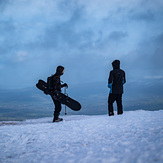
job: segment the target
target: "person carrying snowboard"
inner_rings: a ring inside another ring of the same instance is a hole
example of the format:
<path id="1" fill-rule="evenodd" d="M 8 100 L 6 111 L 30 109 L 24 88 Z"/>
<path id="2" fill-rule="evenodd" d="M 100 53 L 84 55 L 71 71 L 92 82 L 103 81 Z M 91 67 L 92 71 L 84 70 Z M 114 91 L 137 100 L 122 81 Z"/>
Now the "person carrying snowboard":
<path id="1" fill-rule="evenodd" d="M 66 83 L 62 84 L 61 83 L 60 78 L 63 74 L 65 69 L 63 66 L 58 66 L 56 70 L 56 73 L 50 77 L 49 76 L 48 84 L 52 93 L 51 97 L 53 101 L 55 106 L 54 115 L 53 122 L 59 122 L 63 120 L 62 118 L 59 118 L 60 113 L 61 109 L 61 102 L 57 100 L 57 92 L 61 92 L 61 88 L 64 87 L 68 87 L 68 85 Z"/>
<path id="2" fill-rule="evenodd" d="M 112 62 L 113 70 L 110 71 L 110 74 L 108 80 L 108 87 L 110 88 L 110 92 L 108 98 L 108 108 L 109 116 L 113 116 L 114 115 L 113 104 L 116 100 L 117 106 L 117 114 L 123 114 L 122 100 L 123 88 L 123 84 L 127 83 L 126 82 L 125 73 L 121 68 L 120 70 L 120 62 L 119 60 L 115 60 Z"/>

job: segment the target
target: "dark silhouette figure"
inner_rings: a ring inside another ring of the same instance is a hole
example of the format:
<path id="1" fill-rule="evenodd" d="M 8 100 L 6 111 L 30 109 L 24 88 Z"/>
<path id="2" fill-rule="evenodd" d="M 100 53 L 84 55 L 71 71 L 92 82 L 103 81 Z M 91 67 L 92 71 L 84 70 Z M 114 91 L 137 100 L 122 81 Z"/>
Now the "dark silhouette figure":
<path id="1" fill-rule="evenodd" d="M 120 68 L 120 61 L 118 60 L 116 60 L 112 62 L 113 69 L 110 73 L 108 81 L 108 86 L 110 89 L 110 91 L 108 99 L 108 108 L 109 116 L 110 116 L 114 115 L 113 104 L 116 100 L 117 106 L 117 114 L 123 114 L 122 98 L 123 90 L 123 84 L 126 83 L 125 72 L 121 69 Z"/>
<path id="2" fill-rule="evenodd" d="M 61 92 L 61 88 L 64 87 L 68 87 L 68 85 L 66 83 L 62 84 L 61 83 L 60 79 L 61 75 L 63 75 L 65 68 L 61 66 L 58 66 L 56 70 L 56 73 L 49 78 L 51 78 L 49 82 L 50 90 L 52 90 L 53 94 L 51 96 L 55 106 L 54 113 L 53 123 L 54 122 L 59 122 L 63 120 L 62 118 L 59 118 L 60 113 L 61 109 L 61 104 L 57 99 L 57 93 L 58 91 Z"/>

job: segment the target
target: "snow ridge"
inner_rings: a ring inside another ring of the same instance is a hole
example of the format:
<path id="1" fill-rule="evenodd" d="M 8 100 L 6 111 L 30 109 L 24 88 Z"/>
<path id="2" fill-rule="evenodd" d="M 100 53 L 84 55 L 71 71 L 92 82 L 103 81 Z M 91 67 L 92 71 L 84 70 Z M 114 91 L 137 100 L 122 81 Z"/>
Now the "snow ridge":
<path id="1" fill-rule="evenodd" d="M 25 163 L 33 163 L 44 162 L 48 163 L 52 162 L 63 163 L 85 163 L 89 162 L 100 163 L 114 163 L 149 162 L 147 163 L 155 162 L 159 163 L 163 162 L 163 123 L 162 119 L 163 115 L 163 110 L 157 111 L 141 111 L 132 111 L 126 112 L 122 115 L 117 115 L 110 117 L 106 115 L 90 116 L 81 115 L 69 116 L 63 116 L 64 121 L 59 123 L 51 123 L 52 118 L 44 118 L 33 120 L 29 120 L 22 122 L 12 122 L 16 125 L 11 125 L 6 122 L 1 122 L 0 129 L 0 162 L 6 163 L 10 162 Z"/>

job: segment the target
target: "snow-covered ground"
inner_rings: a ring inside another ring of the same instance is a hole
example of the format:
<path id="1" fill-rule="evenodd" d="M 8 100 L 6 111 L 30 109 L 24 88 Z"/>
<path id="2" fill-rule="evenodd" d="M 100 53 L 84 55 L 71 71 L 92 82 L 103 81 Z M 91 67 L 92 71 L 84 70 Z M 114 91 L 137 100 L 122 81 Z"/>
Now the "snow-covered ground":
<path id="1" fill-rule="evenodd" d="M 3 163 L 72 163 L 163 163 L 163 110 L 159 111 L 130 111 L 126 112 L 122 115 L 117 115 L 110 117 L 106 115 L 92 116 L 77 115 L 73 116 L 62 116 L 65 121 L 58 123 L 51 123 L 52 118 L 44 118 L 32 120 L 28 120 L 23 122 L 0 122 L 0 162 Z"/>

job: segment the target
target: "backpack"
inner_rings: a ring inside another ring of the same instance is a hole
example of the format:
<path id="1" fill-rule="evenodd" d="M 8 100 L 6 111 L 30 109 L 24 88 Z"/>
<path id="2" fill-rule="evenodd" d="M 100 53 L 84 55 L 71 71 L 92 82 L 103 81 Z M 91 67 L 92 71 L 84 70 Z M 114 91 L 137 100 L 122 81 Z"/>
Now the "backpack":
<path id="1" fill-rule="evenodd" d="M 52 76 L 48 77 L 47 80 L 48 90 L 52 90 L 53 89 L 52 82 Z"/>

